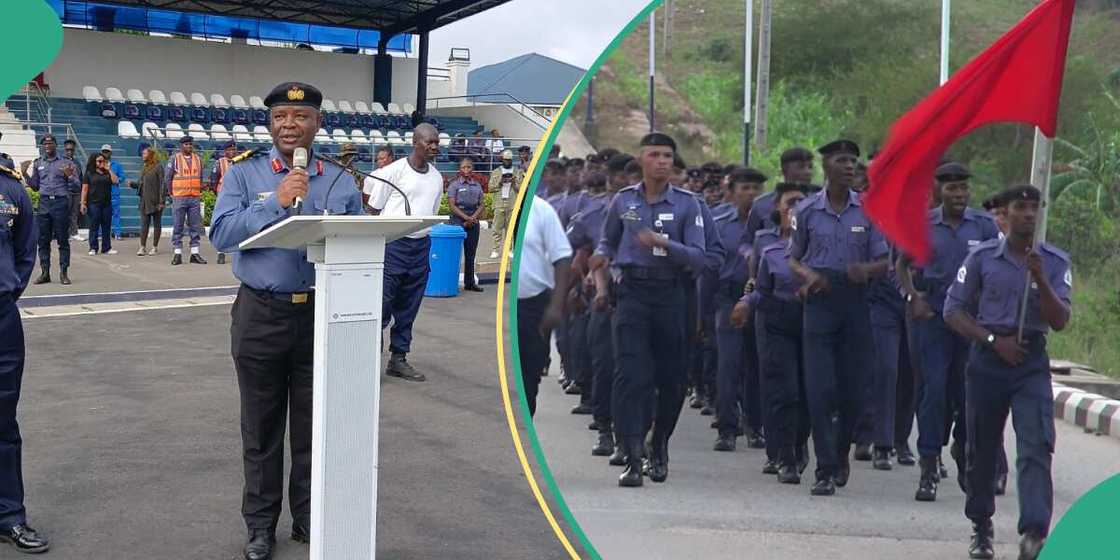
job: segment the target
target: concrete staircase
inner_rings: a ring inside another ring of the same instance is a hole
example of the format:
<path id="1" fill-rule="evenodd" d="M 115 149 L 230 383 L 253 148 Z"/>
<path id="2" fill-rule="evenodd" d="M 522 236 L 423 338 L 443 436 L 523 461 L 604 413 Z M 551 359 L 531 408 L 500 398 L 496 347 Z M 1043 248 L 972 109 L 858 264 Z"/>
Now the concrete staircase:
<path id="1" fill-rule="evenodd" d="M 0 132 L 3 136 L 0 140 L 0 152 L 8 154 L 13 160 L 18 168 L 22 162 L 34 160 L 39 154 L 35 135 L 33 131 L 24 129 L 20 121 L 6 107 L 0 106 Z"/>

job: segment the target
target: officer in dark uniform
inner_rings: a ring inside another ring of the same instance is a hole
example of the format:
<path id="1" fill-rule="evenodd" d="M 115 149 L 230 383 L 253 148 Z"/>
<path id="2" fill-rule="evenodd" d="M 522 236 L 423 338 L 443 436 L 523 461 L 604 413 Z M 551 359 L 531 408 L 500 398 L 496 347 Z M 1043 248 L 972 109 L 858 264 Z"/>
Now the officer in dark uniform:
<path id="1" fill-rule="evenodd" d="M 449 182 L 447 191 L 449 208 L 451 212 L 450 223 L 463 227 L 467 236 L 464 242 L 464 266 L 463 270 L 464 290 L 478 292 L 484 291 L 476 282 L 475 269 L 476 253 L 480 235 L 480 221 L 484 207 L 484 190 L 480 182 L 474 178 L 473 159 L 464 157 L 459 164 L 459 174 Z"/>
<path id="2" fill-rule="evenodd" d="M 314 320 L 314 265 L 306 261 L 306 250 L 270 249 L 237 250 L 239 243 L 294 214 L 294 199 L 302 198 L 301 214 L 363 214 L 359 191 L 349 187 L 331 189 L 332 184 L 351 179 L 342 168 L 309 158 L 307 169 L 293 168 L 292 157 L 297 146 L 311 150 L 315 135 L 322 122 L 320 91 L 307 84 L 291 82 L 278 85 L 264 101 L 271 110 L 270 124 L 273 146 L 266 156 L 243 161 L 230 167 L 216 204 L 210 236 L 216 250 L 232 254 L 233 272 L 242 283 L 232 309 L 231 344 L 240 392 L 245 481 L 242 511 L 249 533 L 244 557 L 249 560 L 271 559 L 276 527 L 281 511 L 284 482 L 284 427 L 290 423 L 292 463 L 288 489 L 293 525 L 292 539 L 305 543 L 309 541 Z"/>
<path id="3" fill-rule="evenodd" d="M 31 201 L 20 181 L 20 173 L 14 170 L 14 163 L 6 156 L 0 159 L 0 542 L 11 544 L 16 551 L 28 553 L 46 552 L 49 548 L 49 542 L 27 525 L 21 462 L 22 441 L 17 420 L 17 410 L 25 357 L 25 340 L 19 312 L 16 303 L 27 285 L 34 267 L 36 240 L 36 226 Z"/>
<path id="4" fill-rule="evenodd" d="M 863 408 L 863 395 L 872 358 L 869 318 L 866 294 L 868 282 L 886 272 L 888 251 L 885 241 L 863 211 L 858 194 L 851 190 L 859 155 L 859 147 L 849 140 L 837 140 L 819 149 L 828 183 L 826 190 L 807 198 L 796 209 L 790 248 L 790 266 L 804 281 L 807 296 L 804 306 L 804 338 L 813 344 L 805 349 L 806 389 L 817 461 L 816 481 L 811 491 L 813 495 L 833 495 L 837 486 L 844 487 L 850 474 L 849 458 L 854 424 Z"/>
<path id="5" fill-rule="evenodd" d="M 31 189 L 39 192 L 39 203 L 36 217 L 39 234 L 38 245 L 41 273 L 33 284 L 42 284 L 51 282 L 50 269 L 52 237 L 57 243 L 59 252 L 60 282 L 65 285 L 72 284 L 67 272 L 70 262 L 69 226 L 70 220 L 70 193 L 76 188 L 80 188 L 78 165 L 58 153 L 56 140 L 52 134 L 43 135 L 41 142 L 44 154 L 33 161 L 27 183 Z"/>
<path id="6" fill-rule="evenodd" d="M 784 182 L 807 185 L 812 182 L 814 170 L 814 156 L 812 152 L 802 147 L 796 147 L 785 150 L 780 157 L 780 164 Z M 747 239 L 752 240 L 758 231 L 765 229 L 773 229 L 778 225 L 770 221 L 771 215 L 776 205 L 776 194 L 772 191 L 760 195 L 755 201 L 747 224 L 746 233 Z M 820 189 L 813 187 L 812 193 Z"/>
<path id="7" fill-rule="evenodd" d="M 1009 235 L 1004 239 L 991 239 L 978 245 L 967 256 L 947 294 L 943 315 L 950 328 L 972 342 L 966 372 L 967 459 L 968 473 L 966 516 L 973 522 L 974 534 L 969 550 L 971 558 L 992 558 L 992 516 L 995 511 L 994 484 L 997 456 L 1008 412 L 1012 417 L 1018 449 L 1017 471 L 1019 507 L 1020 560 L 1035 560 L 1051 527 L 1053 495 L 1051 461 L 1055 446 L 1054 408 L 1046 336 L 1049 330 L 1062 331 L 1070 320 L 1072 283 L 1069 255 L 1045 242 L 1033 247 L 1042 193 L 1031 185 L 1012 187 L 1006 194 Z M 1027 296 L 1026 317 L 1019 316 L 1025 290 Z"/>
<path id="8" fill-rule="evenodd" d="M 649 474 L 653 482 L 664 482 L 668 475 L 668 442 L 677 422 L 683 402 L 685 385 L 685 361 L 684 288 L 705 265 L 704 222 L 699 203 L 693 194 L 669 183 L 676 146 L 671 137 L 661 133 L 651 133 L 642 138 L 639 159 L 643 172 L 643 182 L 619 191 L 610 205 L 604 220 L 603 234 L 591 266 L 604 284 L 608 261 L 620 268 L 614 337 L 617 374 L 613 397 L 612 416 L 627 453 L 627 467 L 619 479 L 620 486 L 640 486 L 642 482 L 642 454 L 643 442 L 653 423 L 651 403 L 656 403 Z M 609 295 L 599 290 L 596 300 L 606 299 Z"/>

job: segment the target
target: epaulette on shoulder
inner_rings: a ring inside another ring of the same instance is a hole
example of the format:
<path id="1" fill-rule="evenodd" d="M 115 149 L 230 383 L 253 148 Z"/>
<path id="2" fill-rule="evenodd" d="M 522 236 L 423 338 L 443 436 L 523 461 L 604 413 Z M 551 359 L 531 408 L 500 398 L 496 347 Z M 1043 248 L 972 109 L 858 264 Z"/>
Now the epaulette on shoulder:
<path id="1" fill-rule="evenodd" d="M 246 161 L 259 158 L 265 155 L 265 152 L 257 149 L 250 149 L 242 152 L 230 159 L 231 165 L 235 165 Z"/>
<path id="2" fill-rule="evenodd" d="M 982 242 L 974 247 L 971 251 L 975 253 L 977 252 L 989 250 L 996 249 L 1000 246 L 1003 241 L 1001 238 L 994 238 Z"/>
<path id="3" fill-rule="evenodd" d="M 22 173 L 18 169 L 14 169 L 0 164 L 0 173 L 10 178 L 20 181 L 22 180 Z"/>
<path id="4" fill-rule="evenodd" d="M 636 191 L 638 190 L 638 185 L 632 185 L 623 188 L 618 191 L 619 193 L 623 192 Z"/>
<path id="5" fill-rule="evenodd" d="M 1040 244 L 1040 248 L 1044 251 L 1056 256 L 1068 263 L 1070 262 L 1070 257 L 1068 253 L 1048 243 L 1044 242 Z"/>

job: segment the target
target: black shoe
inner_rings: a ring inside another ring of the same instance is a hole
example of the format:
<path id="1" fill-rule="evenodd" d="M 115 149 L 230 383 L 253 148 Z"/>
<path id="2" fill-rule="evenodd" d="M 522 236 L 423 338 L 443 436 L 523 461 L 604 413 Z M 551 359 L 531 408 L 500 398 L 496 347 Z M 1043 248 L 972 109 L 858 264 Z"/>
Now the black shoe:
<path id="1" fill-rule="evenodd" d="M 193 264 L 207 264 L 207 261 L 202 258 L 200 254 L 192 253 L 190 257 L 189 262 Z"/>
<path id="2" fill-rule="evenodd" d="M 957 478 L 958 484 L 963 493 L 967 494 L 967 477 L 965 452 L 962 445 L 958 441 L 954 441 L 950 449 L 950 453 L 956 464 L 957 472 Z"/>
<path id="3" fill-rule="evenodd" d="M 932 457 L 922 457 L 920 461 L 921 472 L 918 490 L 915 495 L 915 501 L 932 502 L 936 500 L 939 478 L 937 471 L 936 459 Z"/>
<path id="4" fill-rule="evenodd" d="M 766 442 L 764 437 L 757 431 L 752 429 L 746 434 L 748 448 L 755 449 L 762 449 L 766 447 Z"/>
<path id="5" fill-rule="evenodd" d="M 608 431 L 603 431 L 599 433 L 597 444 L 593 448 L 591 454 L 594 456 L 611 456 L 615 451 L 615 442 L 612 434 Z"/>
<path id="6" fill-rule="evenodd" d="M 226 255 L 223 253 L 219 253 L 217 257 L 217 264 L 225 264 L 226 260 Z"/>
<path id="7" fill-rule="evenodd" d="M 585 402 L 581 402 L 571 409 L 571 414 L 578 415 L 587 415 L 592 414 L 593 410 L 591 406 Z"/>
<path id="8" fill-rule="evenodd" d="M 309 527 L 297 523 L 293 525 L 291 537 L 292 540 L 303 544 L 310 544 L 310 536 Z"/>
<path id="9" fill-rule="evenodd" d="M 851 468 L 849 462 L 844 458 L 843 458 L 834 478 L 835 485 L 838 487 L 845 487 L 849 480 Z"/>
<path id="10" fill-rule="evenodd" d="M 779 472 L 779 468 L 777 462 L 771 459 L 767 459 L 764 464 L 762 471 L 763 474 L 772 475 L 777 475 Z"/>
<path id="11" fill-rule="evenodd" d="M 999 473 L 996 478 L 995 482 L 994 493 L 997 496 L 1001 496 L 1006 494 L 1007 477 L 1008 477 L 1007 473 Z"/>
<path id="12" fill-rule="evenodd" d="M 640 439 L 632 439 L 626 442 L 626 468 L 619 478 L 618 483 L 620 487 L 639 487 L 643 485 L 642 462 L 642 444 Z"/>
<path id="13" fill-rule="evenodd" d="M 34 285 L 39 285 L 49 283 L 51 282 L 50 272 L 44 269 L 41 273 L 33 282 Z"/>
<path id="14" fill-rule="evenodd" d="M 1020 544 L 1019 560 L 1037 560 L 1044 545 L 1044 539 L 1033 533 L 1028 532 L 1021 537 Z"/>
<path id="15" fill-rule="evenodd" d="M 245 560 L 271 560 L 275 539 L 274 534 L 268 530 L 254 530 L 250 532 L 248 542 L 245 547 L 244 554 Z"/>
<path id="16" fill-rule="evenodd" d="M 564 390 L 565 394 L 574 395 L 578 395 L 582 394 L 580 386 L 573 381 L 568 383 Z"/>
<path id="17" fill-rule="evenodd" d="M 599 418 L 595 418 L 588 425 L 589 430 L 598 432 L 610 428 L 609 422 L 603 423 Z"/>
<path id="18" fill-rule="evenodd" d="M 897 458 L 898 465 L 911 466 L 915 465 L 916 461 L 908 443 L 896 444 Z"/>
<path id="19" fill-rule="evenodd" d="M 711 416 L 715 415 L 715 409 L 709 402 L 704 402 L 700 412 L 701 416 Z"/>
<path id="20" fill-rule="evenodd" d="M 938 468 L 938 472 L 940 479 L 948 479 L 948 472 L 947 468 L 944 464 L 940 456 L 937 457 Z"/>
<path id="21" fill-rule="evenodd" d="M 426 381 L 426 377 L 421 373 L 417 372 L 407 361 L 405 354 L 393 354 L 390 359 L 388 366 L 386 370 L 386 375 L 400 378 L 407 381 L 422 382 Z"/>
<path id="22" fill-rule="evenodd" d="M 871 444 L 861 444 L 856 445 L 852 458 L 857 461 L 871 461 L 872 457 Z"/>
<path id="23" fill-rule="evenodd" d="M 710 429 L 718 429 L 719 425 L 719 422 L 717 418 L 714 418 L 710 423 L 709 425 Z"/>
<path id="24" fill-rule="evenodd" d="M 69 277 L 68 278 L 68 273 L 66 269 L 62 269 L 60 275 L 60 283 L 63 285 L 71 285 L 72 283 Z"/>
<path id="25" fill-rule="evenodd" d="M 693 392 L 689 400 L 689 407 L 693 409 L 698 409 L 702 407 L 704 403 L 702 395 L 698 392 Z"/>
<path id="26" fill-rule="evenodd" d="M 796 465 L 788 463 L 780 466 L 777 473 L 777 478 L 780 483 L 785 484 L 800 484 L 800 478 L 801 478 Z"/>
<path id="27" fill-rule="evenodd" d="M 969 559 L 989 560 L 994 558 L 993 542 L 993 528 L 990 521 L 983 524 L 974 523 L 972 537 L 969 549 Z"/>
<path id="28" fill-rule="evenodd" d="M 4 543 L 12 545 L 17 552 L 26 553 L 42 553 L 48 551 L 50 546 L 48 540 L 37 535 L 35 530 L 25 524 L 21 524 L 0 530 L 0 543 Z"/>
<path id="29" fill-rule="evenodd" d="M 873 453 L 872 462 L 874 469 L 879 470 L 888 471 L 893 469 L 893 466 L 889 456 L 889 451 L 885 449 L 875 449 Z"/>
<path id="30" fill-rule="evenodd" d="M 735 451 L 736 445 L 736 438 L 729 434 L 720 434 L 718 437 L 713 447 L 714 451 L 727 452 Z"/>
<path id="31" fill-rule="evenodd" d="M 649 477 L 653 483 L 662 483 L 666 481 L 668 476 L 668 466 L 667 439 L 655 434 L 653 438 L 653 443 L 649 463 Z"/>
<path id="32" fill-rule="evenodd" d="M 181 265 L 182 263 L 182 255 L 179 253 L 174 253 L 173 256 L 171 263 L 172 266 Z"/>
<path id="33" fill-rule="evenodd" d="M 614 466 L 623 466 L 627 464 L 627 457 L 626 452 L 619 438 L 613 452 L 610 456 L 608 460 L 609 465 Z"/>
<path id="34" fill-rule="evenodd" d="M 465 291 L 478 292 L 480 293 L 485 291 L 482 287 L 475 285 L 471 285 L 469 286 L 465 286 L 464 289 Z"/>
<path id="35" fill-rule="evenodd" d="M 799 474 L 804 473 L 809 463 L 809 452 L 807 443 L 802 445 L 798 446 L 798 451 L 797 468 Z"/>
<path id="36" fill-rule="evenodd" d="M 818 479 L 811 488 L 811 495 L 816 496 L 833 496 L 836 492 L 836 486 L 832 478 L 827 476 L 824 478 Z"/>

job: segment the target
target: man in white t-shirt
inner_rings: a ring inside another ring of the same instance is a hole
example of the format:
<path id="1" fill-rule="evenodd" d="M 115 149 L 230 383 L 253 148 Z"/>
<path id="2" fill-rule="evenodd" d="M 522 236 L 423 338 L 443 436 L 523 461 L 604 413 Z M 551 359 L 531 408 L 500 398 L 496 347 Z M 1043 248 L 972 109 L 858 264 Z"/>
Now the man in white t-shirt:
<path id="1" fill-rule="evenodd" d="M 535 414 L 537 394 L 541 376 L 548 363 L 552 330 L 563 318 L 565 301 L 569 286 L 572 250 L 566 234 L 554 209 L 542 198 L 534 196 L 525 207 L 529 213 L 522 243 L 518 277 L 517 312 L 519 359 L 525 394 L 531 415 Z"/>
<path id="2" fill-rule="evenodd" d="M 412 337 L 412 326 L 421 304 L 429 273 L 429 230 L 425 229 L 386 244 L 383 291 L 383 329 L 392 324 L 390 335 L 390 358 L 386 371 L 387 375 L 418 382 L 425 381 L 425 377 L 408 363 L 406 357 L 410 350 Z M 433 163 L 439 151 L 438 130 L 430 124 L 422 123 L 413 130 L 413 150 L 408 156 L 375 171 L 375 175 L 395 185 L 407 196 L 414 216 L 433 216 L 438 214 L 444 184 L 442 176 Z M 406 216 L 405 201 L 399 193 L 381 181 L 367 178 L 362 191 L 368 196 L 368 204 L 377 214 L 387 216 Z"/>

